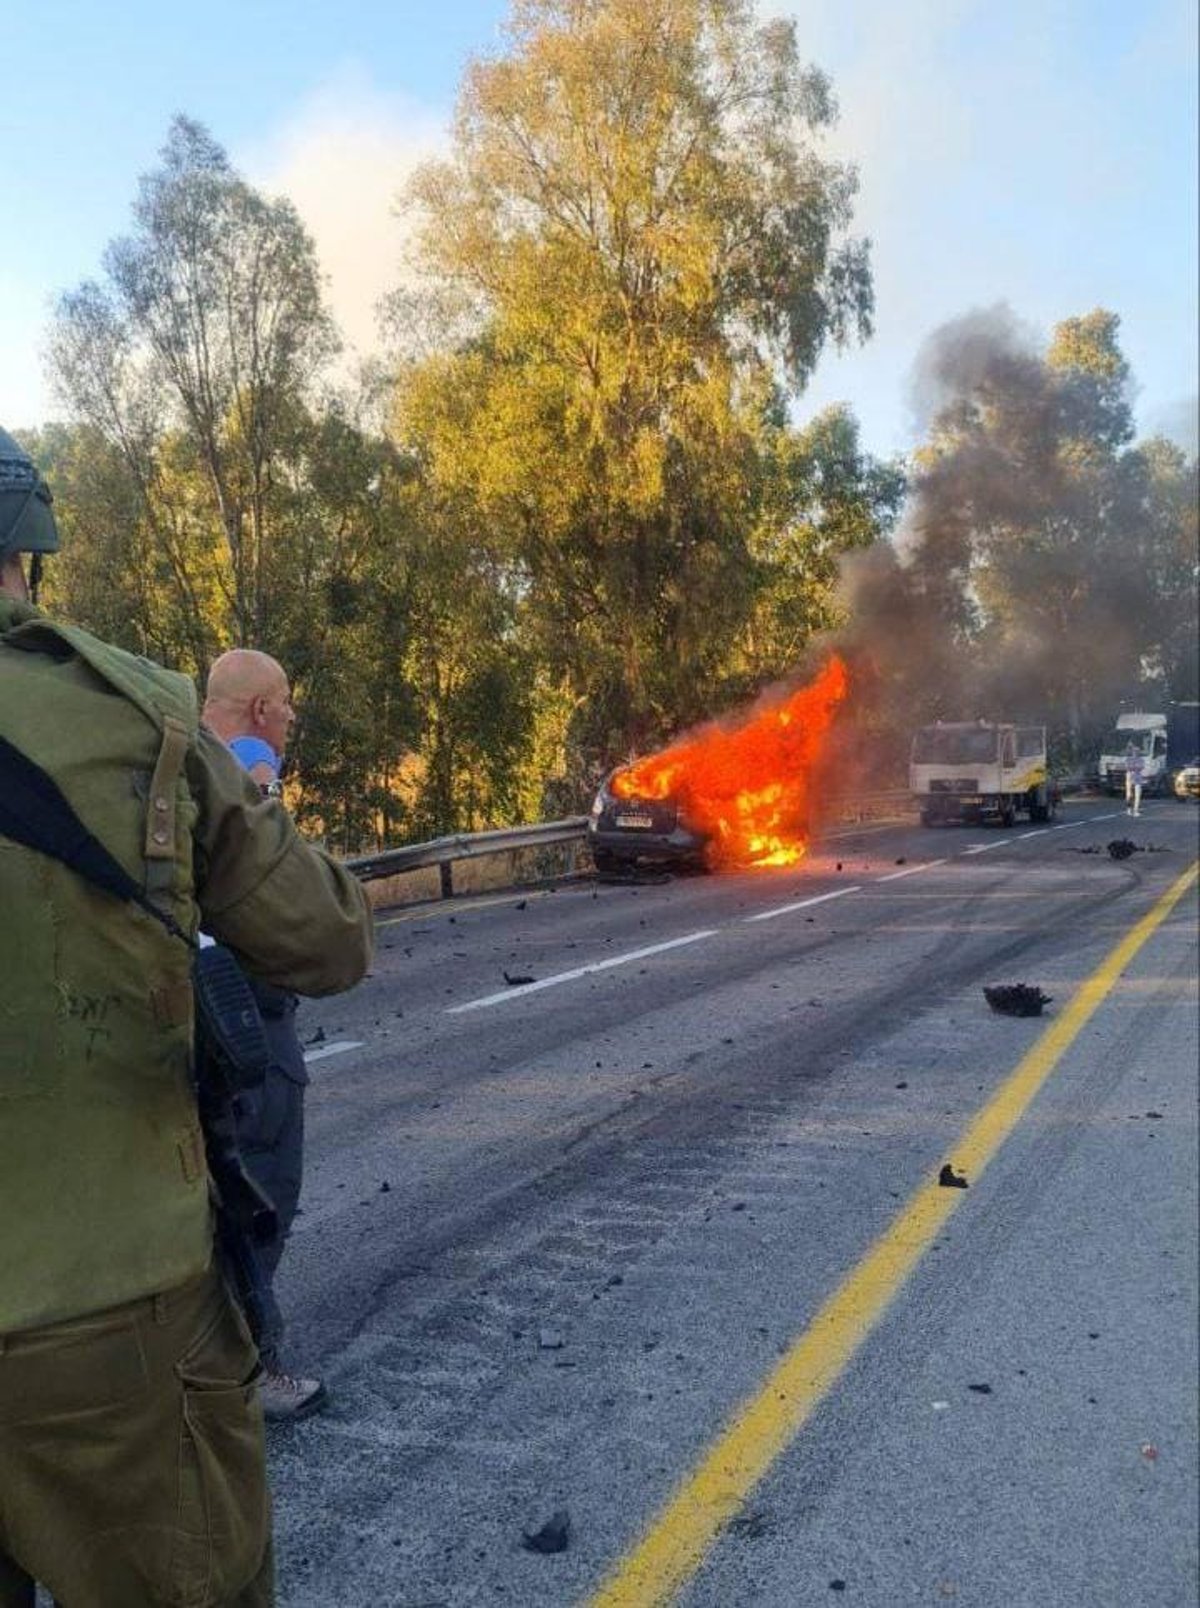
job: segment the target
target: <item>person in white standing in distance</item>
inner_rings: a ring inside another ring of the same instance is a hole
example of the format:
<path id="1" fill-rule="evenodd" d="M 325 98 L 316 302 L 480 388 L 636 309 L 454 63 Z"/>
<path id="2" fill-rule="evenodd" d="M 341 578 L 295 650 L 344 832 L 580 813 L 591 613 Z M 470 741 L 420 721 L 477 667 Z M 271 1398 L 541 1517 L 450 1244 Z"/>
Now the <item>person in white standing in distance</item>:
<path id="1" fill-rule="evenodd" d="M 1132 741 L 1127 744 L 1125 759 L 1127 814 L 1135 817 L 1139 817 L 1144 769 L 1144 756 L 1140 748 Z"/>

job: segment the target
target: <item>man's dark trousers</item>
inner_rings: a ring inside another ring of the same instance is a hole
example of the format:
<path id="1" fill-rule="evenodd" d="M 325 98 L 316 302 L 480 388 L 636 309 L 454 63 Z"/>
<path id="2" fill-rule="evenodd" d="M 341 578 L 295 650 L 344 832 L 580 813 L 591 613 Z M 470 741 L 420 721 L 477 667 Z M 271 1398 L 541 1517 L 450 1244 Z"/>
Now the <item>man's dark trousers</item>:
<path id="1" fill-rule="evenodd" d="M 239 1096 L 238 1140 L 247 1171 L 276 1207 L 277 1234 L 258 1249 L 261 1266 L 266 1277 L 273 1278 L 297 1209 L 302 1184 L 304 1127 L 304 1096 L 308 1075 L 296 1027 L 297 996 L 256 980 L 251 984 L 261 1013 L 270 1052 L 270 1063 L 261 1088 Z M 275 1346 L 264 1350 L 263 1361 L 269 1372 L 278 1370 L 278 1355 Z"/>

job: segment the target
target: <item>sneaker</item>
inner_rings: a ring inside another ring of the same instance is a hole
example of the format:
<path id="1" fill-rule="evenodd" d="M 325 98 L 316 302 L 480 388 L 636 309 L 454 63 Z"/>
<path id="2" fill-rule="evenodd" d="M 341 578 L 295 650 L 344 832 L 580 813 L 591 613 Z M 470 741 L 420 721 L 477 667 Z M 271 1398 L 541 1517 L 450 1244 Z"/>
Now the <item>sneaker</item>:
<path id="1" fill-rule="evenodd" d="M 328 1399 L 323 1382 L 318 1379 L 293 1376 L 283 1372 L 265 1371 L 259 1382 L 260 1398 L 266 1420 L 274 1421 L 293 1421 L 307 1416 L 323 1407 Z"/>

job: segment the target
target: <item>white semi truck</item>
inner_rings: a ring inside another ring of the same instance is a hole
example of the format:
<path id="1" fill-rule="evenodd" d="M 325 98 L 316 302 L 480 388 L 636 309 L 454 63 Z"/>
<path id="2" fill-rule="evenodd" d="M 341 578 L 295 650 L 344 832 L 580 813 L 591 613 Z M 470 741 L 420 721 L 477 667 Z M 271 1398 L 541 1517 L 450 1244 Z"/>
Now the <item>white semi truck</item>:
<path id="1" fill-rule="evenodd" d="M 996 819 L 1006 827 L 1022 812 L 1034 823 L 1050 820 L 1057 809 L 1058 790 L 1049 779 L 1045 727 L 981 721 L 939 723 L 918 729 L 912 741 L 909 784 L 925 826 Z"/>
<path id="2" fill-rule="evenodd" d="M 1106 735 L 1098 762 L 1098 778 L 1100 787 L 1109 793 L 1124 794 L 1128 752 L 1130 743 L 1142 755 L 1142 790 L 1145 795 L 1166 793 L 1170 782 L 1170 757 L 1168 751 L 1168 718 L 1164 712 L 1126 711 L 1118 714 L 1114 729 Z"/>

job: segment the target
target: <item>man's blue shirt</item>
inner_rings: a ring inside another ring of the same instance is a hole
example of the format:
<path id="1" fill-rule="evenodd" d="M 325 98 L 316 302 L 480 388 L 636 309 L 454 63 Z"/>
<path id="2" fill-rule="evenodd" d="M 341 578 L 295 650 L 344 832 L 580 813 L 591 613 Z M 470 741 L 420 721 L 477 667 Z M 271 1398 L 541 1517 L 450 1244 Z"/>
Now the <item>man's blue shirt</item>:
<path id="1" fill-rule="evenodd" d="M 265 763 L 271 768 L 273 776 L 278 777 L 279 771 L 279 758 L 269 744 L 261 738 L 250 736 L 241 736 L 230 741 L 228 746 L 247 772 L 259 764 Z"/>

